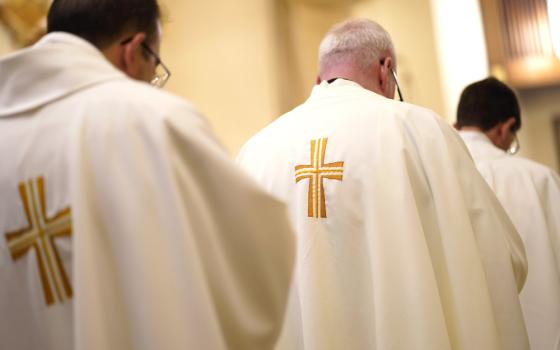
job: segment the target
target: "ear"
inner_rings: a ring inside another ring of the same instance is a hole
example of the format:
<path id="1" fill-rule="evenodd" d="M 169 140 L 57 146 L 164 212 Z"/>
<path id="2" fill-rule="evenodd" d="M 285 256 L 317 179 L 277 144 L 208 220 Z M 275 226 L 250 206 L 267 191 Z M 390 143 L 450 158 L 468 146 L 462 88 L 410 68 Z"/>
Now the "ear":
<path id="1" fill-rule="evenodd" d="M 486 133 L 486 134 L 497 147 L 506 150 L 510 147 L 512 140 L 512 133 L 511 131 L 515 122 L 515 117 L 510 117 L 505 121 L 498 124 Z"/>
<path id="2" fill-rule="evenodd" d="M 513 116 L 509 118 L 505 123 L 507 125 L 508 129 L 508 131 L 511 131 L 514 126 L 516 122 L 515 116 L 514 118 Z"/>
<path id="3" fill-rule="evenodd" d="M 504 138 L 502 139 L 507 139 L 512 133 L 511 131 L 516 121 L 514 117 L 509 117 L 506 121 L 500 124 L 499 125 L 498 131 L 499 137 Z"/>
<path id="4" fill-rule="evenodd" d="M 141 45 L 145 41 L 146 37 L 146 33 L 136 33 L 129 42 L 124 45 L 122 52 L 121 59 L 123 70 L 127 75 L 133 78 L 137 76 L 140 69 L 139 60 L 142 59 L 141 55 L 143 54 Z"/>
<path id="5" fill-rule="evenodd" d="M 394 98 L 394 91 L 391 87 L 391 78 L 392 80 L 391 74 L 391 70 L 393 66 L 392 58 L 389 56 L 384 59 L 382 64 L 380 64 L 379 81 L 379 85 L 383 95 L 389 98 Z"/>

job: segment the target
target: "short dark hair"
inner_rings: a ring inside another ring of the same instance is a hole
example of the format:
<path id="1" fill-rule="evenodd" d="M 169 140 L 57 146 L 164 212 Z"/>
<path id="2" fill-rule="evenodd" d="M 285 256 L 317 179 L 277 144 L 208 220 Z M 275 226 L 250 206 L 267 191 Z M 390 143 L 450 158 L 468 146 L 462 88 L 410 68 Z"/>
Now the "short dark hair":
<path id="1" fill-rule="evenodd" d="M 151 42 L 157 34 L 160 11 L 157 0 L 54 0 L 49 10 L 47 21 L 47 33 L 58 31 L 74 34 L 88 41 L 101 50 L 110 44 L 126 31 L 136 31 L 146 33 L 147 41 Z"/>
<path id="2" fill-rule="evenodd" d="M 514 92 L 510 87 L 493 77 L 488 78 L 468 85 L 463 91 L 461 95 L 457 110 L 457 128 L 461 128 L 467 126 L 475 126 L 485 131 L 489 130 L 500 123 L 514 117 L 516 121 L 511 130 L 515 132 L 521 128 L 521 120 L 520 109 L 517 98 Z"/>

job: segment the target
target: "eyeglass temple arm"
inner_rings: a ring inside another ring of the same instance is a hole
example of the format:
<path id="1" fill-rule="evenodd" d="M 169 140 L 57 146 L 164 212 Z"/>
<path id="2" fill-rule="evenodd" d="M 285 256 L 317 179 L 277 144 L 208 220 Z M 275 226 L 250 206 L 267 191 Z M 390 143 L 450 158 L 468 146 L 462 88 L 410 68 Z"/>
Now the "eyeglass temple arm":
<path id="1" fill-rule="evenodd" d="M 394 78 L 397 89 L 398 94 L 401 102 L 404 102 L 404 99 L 399 85 L 398 80 L 396 73 L 392 68 L 391 70 L 392 74 Z"/>

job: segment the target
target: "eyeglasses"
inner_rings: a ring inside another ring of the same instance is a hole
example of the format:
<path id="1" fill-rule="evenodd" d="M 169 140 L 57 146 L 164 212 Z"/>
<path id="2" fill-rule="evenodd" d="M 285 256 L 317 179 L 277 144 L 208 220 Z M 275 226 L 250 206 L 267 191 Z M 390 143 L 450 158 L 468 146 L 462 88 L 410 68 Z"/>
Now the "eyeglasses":
<path id="1" fill-rule="evenodd" d="M 171 75 L 170 71 L 167 67 L 162 61 L 158 54 L 155 53 L 146 43 L 142 42 L 141 45 L 144 50 L 151 56 L 153 57 L 156 65 L 155 72 L 153 77 L 150 81 L 150 84 L 154 86 L 162 89 L 169 79 Z M 128 44 L 133 38 L 131 37 L 126 39 L 119 44 L 123 45 Z"/>
<path id="2" fill-rule="evenodd" d="M 398 82 L 398 78 L 396 73 L 394 69 L 390 68 L 391 73 L 394 79 L 397 90 L 398 95 L 401 102 L 404 102 L 404 99 L 401 91 L 400 86 Z M 385 59 L 386 58 L 382 58 L 380 61 L 380 65 L 384 65 Z"/>
<path id="3" fill-rule="evenodd" d="M 396 72 L 392 69 L 391 70 L 392 74 L 395 81 L 396 86 L 398 95 L 399 95 L 399 100 L 402 102 L 404 102 L 404 99 L 399 85 L 397 76 Z"/>
<path id="4" fill-rule="evenodd" d="M 520 149 L 520 143 L 516 134 L 514 134 L 514 139 L 508 150 L 505 152 L 510 155 L 514 155 L 518 153 Z"/>
<path id="5" fill-rule="evenodd" d="M 143 42 L 141 47 L 147 52 L 154 58 L 156 65 L 155 72 L 150 84 L 159 88 L 163 88 L 166 83 L 169 79 L 171 75 L 170 71 L 160 58 L 148 45 Z"/>

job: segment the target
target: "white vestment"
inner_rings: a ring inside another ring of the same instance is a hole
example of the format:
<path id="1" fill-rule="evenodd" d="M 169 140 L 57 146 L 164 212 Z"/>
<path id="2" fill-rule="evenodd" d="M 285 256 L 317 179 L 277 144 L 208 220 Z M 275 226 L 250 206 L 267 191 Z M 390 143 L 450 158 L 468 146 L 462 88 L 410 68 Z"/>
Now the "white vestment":
<path id="1" fill-rule="evenodd" d="M 504 151 L 494 146 L 483 133 L 471 131 L 462 131 L 460 133 L 471 153 L 480 172 L 494 191 L 520 234 L 525 244 L 529 269 L 526 283 L 520 295 L 522 307 L 532 350 L 560 350 L 560 178 L 554 171 L 542 165 L 521 157 L 507 155 Z"/>
<path id="2" fill-rule="evenodd" d="M 238 158 L 239 163 L 269 191 L 288 203 L 291 217 L 298 237 L 297 275 L 283 332 L 277 348 L 317 350 L 340 349 L 418 350 L 459 349 L 529 349 L 518 298 L 526 274 L 526 263 L 522 242 L 493 193 L 478 173 L 460 137 L 432 112 L 415 106 L 390 100 L 373 93 L 350 81 L 339 79 L 330 84 L 323 82 L 314 88 L 310 98 L 302 105 L 278 119 L 250 139 L 242 149 Z"/>
<path id="3" fill-rule="evenodd" d="M 0 60 L 0 324 L 0 347 L 4 349 L 93 349 L 259 349 L 272 349 L 281 330 L 295 255 L 294 240 L 284 205 L 261 189 L 232 162 L 213 136 L 206 122 L 191 105 L 172 95 L 128 78 L 116 69 L 89 43 L 69 34 L 54 33 L 46 36 L 36 45 Z"/>

